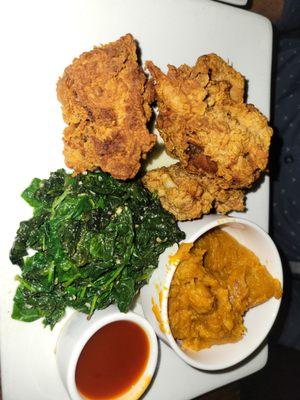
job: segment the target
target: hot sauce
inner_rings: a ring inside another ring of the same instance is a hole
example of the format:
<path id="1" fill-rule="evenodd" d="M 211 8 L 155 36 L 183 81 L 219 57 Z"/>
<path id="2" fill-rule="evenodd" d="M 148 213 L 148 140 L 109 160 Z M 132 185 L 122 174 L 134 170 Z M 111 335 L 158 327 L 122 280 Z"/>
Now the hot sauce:
<path id="1" fill-rule="evenodd" d="M 148 360 L 150 347 L 148 337 L 142 328 L 134 322 L 123 320 L 119 320 L 111 323 L 98 330 L 87 342 L 80 355 L 77 363 L 75 377 L 77 388 L 80 394 L 86 399 L 93 400 L 112 399 L 125 393 L 136 383 L 144 371 Z"/>

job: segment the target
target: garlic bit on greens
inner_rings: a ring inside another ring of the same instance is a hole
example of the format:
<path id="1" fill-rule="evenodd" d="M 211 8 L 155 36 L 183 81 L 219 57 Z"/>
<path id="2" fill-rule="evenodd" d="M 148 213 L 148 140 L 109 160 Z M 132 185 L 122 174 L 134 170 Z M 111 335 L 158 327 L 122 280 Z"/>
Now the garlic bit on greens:
<path id="1" fill-rule="evenodd" d="M 157 267 L 159 255 L 168 247 L 184 238 L 184 233 L 180 231 L 173 217 L 167 212 L 163 210 L 158 200 L 143 187 L 139 180 L 125 182 L 114 179 L 109 175 L 100 171 L 72 176 L 61 169 L 51 174 L 49 179 L 42 180 L 35 178 L 30 185 L 22 194 L 23 199 L 33 207 L 33 217 L 26 221 L 21 222 L 10 255 L 11 262 L 21 268 L 21 275 L 15 278 L 20 282 L 15 295 L 12 318 L 29 322 L 43 317 L 43 323 L 52 327 L 64 316 L 66 306 L 70 306 L 91 316 L 95 310 L 104 308 L 115 302 L 121 311 L 127 312 L 136 293 L 149 279 L 153 270 Z"/>

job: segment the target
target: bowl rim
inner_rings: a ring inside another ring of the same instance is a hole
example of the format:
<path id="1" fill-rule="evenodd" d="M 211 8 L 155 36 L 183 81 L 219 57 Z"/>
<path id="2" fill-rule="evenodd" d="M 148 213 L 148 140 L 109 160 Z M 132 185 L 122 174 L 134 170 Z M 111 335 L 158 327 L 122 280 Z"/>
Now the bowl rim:
<path id="1" fill-rule="evenodd" d="M 274 309 L 272 313 L 269 317 L 269 322 L 264 334 L 246 351 L 240 354 L 242 355 L 227 362 L 222 361 L 213 365 L 194 360 L 193 358 L 188 356 L 186 352 L 183 351 L 173 336 L 170 327 L 168 313 L 168 302 L 170 286 L 179 262 L 172 263 L 168 263 L 174 267 L 172 268 L 168 268 L 166 279 L 164 281 L 164 286 L 165 294 L 162 301 L 161 308 L 161 315 L 164 322 L 165 332 L 168 342 L 177 355 L 188 364 L 198 369 L 209 371 L 215 371 L 229 368 L 241 362 L 251 355 L 262 343 L 266 338 L 270 331 L 275 321 L 278 314 L 282 298 L 276 300 L 274 304 Z M 263 230 L 260 226 L 246 219 L 238 217 L 224 216 L 213 220 L 202 226 L 187 239 L 180 242 L 180 244 L 187 243 L 193 243 L 203 235 L 212 229 L 217 227 L 221 227 L 227 224 L 238 223 L 246 225 L 258 231 L 263 236 L 273 250 L 275 257 L 278 259 L 279 273 L 276 277 L 283 288 L 283 272 L 281 259 L 277 248 L 274 242 L 271 238 L 268 233 Z M 216 346 L 226 346 L 226 344 Z M 233 345 L 235 343 L 228 343 Z"/>

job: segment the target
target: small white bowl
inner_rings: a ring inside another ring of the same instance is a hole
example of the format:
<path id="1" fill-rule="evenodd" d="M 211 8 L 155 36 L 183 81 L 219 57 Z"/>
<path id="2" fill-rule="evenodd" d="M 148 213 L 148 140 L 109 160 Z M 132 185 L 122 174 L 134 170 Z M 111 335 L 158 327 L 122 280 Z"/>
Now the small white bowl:
<path id="1" fill-rule="evenodd" d="M 177 252 L 178 246 L 174 245 L 161 255 L 158 268 L 153 273 L 148 285 L 143 287 L 141 291 L 141 302 L 144 314 L 151 324 L 160 338 L 172 348 L 182 360 L 196 368 L 206 370 L 218 370 L 230 367 L 245 359 L 264 341 L 274 322 L 278 312 L 281 300 L 273 298 L 265 303 L 253 308 L 246 313 L 244 321 L 247 330 L 243 338 L 238 342 L 230 344 L 218 345 L 196 352 L 181 349 L 171 333 L 168 316 L 168 298 L 171 282 L 178 263 L 170 264 L 169 257 Z M 273 277 L 278 279 L 282 286 L 283 278 L 281 261 L 276 247 L 270 236 L 254 223 L 241 218 L 225 217 L 210 215 L 201 220 L 183 223 L 179 226 L 186 234 L 186 238 L 183 242 L 191 243 L 208 231 L 216 227 L 223 229 L 234 237 L 242 244 L 254 252 Z"/>
<path id="2" fill-rule="evenodd" d="M 77 362 L 81 352 L 86 344 L 93 334 L 106 325 L 112 322 L 122 320 L 128 320 L 134 322 L 142 328 L 148 337 L 150 349 L 149 350 L 149 358 L 145 369 L 138 381 L 134 384 L 130 390 L 118 397 L 114 397 L 114 400 L 134 400 L 139 398 L 147 388 L 150 383 L 156 367 L 158 352 L 157 338 L 155 333 L 149 322 L 142 317 L 132 312 L 125 313 L 121 313 L 114 304 L 105 309 L 96 311 L 90 320 L 87 320 L 87 315 L 76 311 L 65 324 L 59 336 L 56 348 L 56 356 L 59 373 L 63 383 L 69 394 L 71 400 L 84 400 L 77 389 L 75 379 L 75 374 Z"/>

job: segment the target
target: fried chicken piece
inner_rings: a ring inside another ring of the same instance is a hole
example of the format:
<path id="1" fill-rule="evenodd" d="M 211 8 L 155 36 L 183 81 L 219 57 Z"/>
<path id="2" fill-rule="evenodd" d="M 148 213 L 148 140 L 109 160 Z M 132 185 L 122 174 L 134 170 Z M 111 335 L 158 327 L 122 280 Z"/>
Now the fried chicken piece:
<path id="1" fill-rule="evenodd" d="M 222 182 L 222 178 L 211 178 L 207 176 L 202 176 L 190 174 L 178 163 L 168 167 L 164 167 L 147 172 L 142 180 L 144 185 L 152 192 L 157 194 L 163 207 L 168 211 L 174 215 L 177 220 L 189 220 L 199 218 L 204 214 L 208 214 L 214 207 L 217 212 L 224 213 L 231 211 L 244 211 L 244 191 L 235 189 L 223 189 L 221 186 Z"/>
<path id="2" fill-rule="evenodd" d="M 179 159 L 183 166 L 191 173 L 213 177 L 219 177 L 223 179 L 222 188 L 245 188 L 250 186 L 267 166 L 269 148 L 272 130 L 268 125 L 267 119 L 252 105 L 243 103 L 244 89 L 244 78 L 218 56 L 212 54 L 203 57 L 199 57 L 194 67 L 183 65 L 178 68 L 170 65 L 166 76 L 163 72 L 150 61 L 146 64 L 154 79 L 159 112 L 157 127 L 166 145 L 167 152 L 172 156 Z"/>
<path id="3" fill-rule="evenodd" d="M 236 102 L 242 103 L 244 98 L 245 82 L 245 78 L 238 72 L 221 58 L 215 54 L 211 54 L 207 55 L 204 55 L 198 58 L 196 65 L 196 69 L 203 73 L 207 74 L 209 77 L 209 86 L 213 87 L 215 85 L 222 82 L 227 83 L 229 90 L 229 94 L 231 99 Z"/>
<path id="4" fill-rule="evenodd" d="M 63 117 L 68 126 L 64 131 L 64 153 L 67 166 L 74 169 L 76 173 L 95 169 L 99 167 L 116 178 L 123 179 L 134 178 L 140 167 L 140 162 L 146 155 L 156 142 L 156 136 L 147 131 L 146 124 L 152 113 L 149 105 L 153 100 L 154 91 L 152 83 L 148 81 L 146 76 L 137 61 L 136 45 L 132 35 L 128 34 L 116 41 L 100 47 L 96 47 L 92 51 L 84 53 L 65 69 L 63 76 L 59 80 L 57 86 L 58 99 L 62 103 Z"/>

